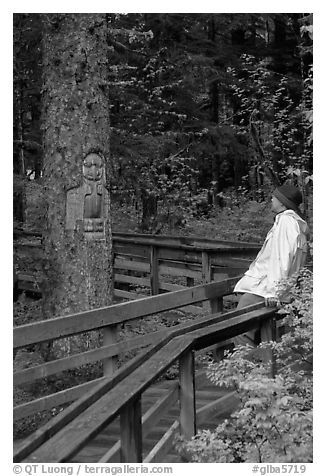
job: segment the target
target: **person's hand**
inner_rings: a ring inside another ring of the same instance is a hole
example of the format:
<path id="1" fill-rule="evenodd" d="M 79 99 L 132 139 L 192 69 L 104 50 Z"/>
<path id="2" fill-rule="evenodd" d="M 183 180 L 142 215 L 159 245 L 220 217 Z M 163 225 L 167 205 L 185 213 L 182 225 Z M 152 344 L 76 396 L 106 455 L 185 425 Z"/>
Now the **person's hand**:
<path id="1" fill-rule="evenodd" d="M 271 297 L 267 298 L 265 298 L 265 306 L 268 307 L 280 307 L 280 302 L 277 298 Z"/>

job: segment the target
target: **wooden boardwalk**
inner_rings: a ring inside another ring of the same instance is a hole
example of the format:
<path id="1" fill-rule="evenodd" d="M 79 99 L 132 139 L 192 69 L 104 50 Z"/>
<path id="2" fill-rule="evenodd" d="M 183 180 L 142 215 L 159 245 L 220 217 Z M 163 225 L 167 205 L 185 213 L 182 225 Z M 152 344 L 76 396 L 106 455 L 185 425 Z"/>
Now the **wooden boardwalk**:
<path id="1" fill-rule="evenodd" d="M 174 448 L 174 438 L 179 433 L 189 440 L 200 428 L 212 429 L 224 420 L 236 408 L 237 400 L 234 392 L 217 387 L 207 380 L 202 359 L 195 359 L 195 353 L 206 353 L 214 346 L 255 327 L 259 319 L 263 340 L 269 340 L 275 325 L 275 310 L 264 307 L 263 302 L 244 309 L 198 317 L 195 321 L 186 322 L 162 331 L 141 336 L 141 344 L 148 343 L 152 344 L 111 375 L 70 388 L 15 407 L 13 412 L 17 420 L 38 411 L 52 408 L 69 401 L 75 401 L 25 440 L 18 443 L 14 451 L 14 462 L 133 462 L 156 463 L 181 462 L 181 458 Z M 86 330 L 106 327 L 145 316 L 205 300 L 218 299 L 230 293 L 234 279 L 219 283 L 213 282 L 165 295 L 153 296 L 132 302 L 119 304 L 100 309 L 21 326 L 14 329 L 14 349 L 20 347 L 80 333 Z M 130 346 L 130 340 L 107 345 L 84 353 L 70 356 L 16 372 L 14 377 L 18 385 L 80 364 L 116 355 Z M 166 371 L 176 375 L 176 380 L 166 380 Z"/>
<path id="2" fill-rule="evenodd" d="M 235 410 L 237 406 L 237 398 L 231 391 L 212 384 L 206 376 L 206 371 L 203 366 L 202 370 L 196 372 L 196 398 L 197 430 L 204 429 L 212 430 Z M 103 458 L 103 462 L 120 463 L 120 448 L 119 444 L 120 432 L 120 418 L 118 418 L 91 441 L 69 461 L 75 463 L 98 463 Z M 178 419 L 180 414 L 179 404 L 177 401 L 164 415 L 160 416 L 156 424 L 146 431 L 146 426 L 143 436 L 143 462 L 149 453 Z M 142 399 L 142 415 L 152 410 L 157 402 L 165 398 L 171 390 L 173 386 L 177 386 L 177 380 L 163 380 L 154 384 L 144 392 Z M 170 442 L 167 447 L 160 452 L 160 458 L 156 463 L 180 463 L 185 462 L 175 448 Z M 24 441 L 18 439 L 14 444 L 14 448 Z M 106 456 L 110 450 L 110 460 Z M 178 428 L 175 433 L 178 434 Z"/>
<path id="3" fill-rule="evenodd" d="M 103 377 L 14 406 L 14 421 L 70 403 L 67 408 L 55 416 L 23 441 L 15 442 L 14 462 L 72 462 L 109 463 L 120 462 L 169 463 L 183 461 L 174 446 L 175 435 L 181 434 L 188 440 L 200 429 L 213 429 L 232 413 L 238 403 L 234 392 L 216 386 L 209 382 L 202 367 L 198 367 L 197 352 L 206 352 L 212 347 L 260 325 L 264 340 L 268 340 L 274 329 L 275 311 L 258 304 L 244 309 L 225 312 L 223 300 L 232 299 L 234 286 L 250 261 L 257 245 L 171 238 L 159 239 L 144 237 L 116 236 L 114 244 L 115 272 L 115 296 L 136 300 L 114 304 L 106 307 L 21 325 L 14 328 L 14 353 L 26 347 L 76 336 L 91 331 L 99 331 L 104 338 L 101 346 L 14 371 L 14 385 L 19 387 L 85 365 L 101 361 L 103 365 Z M 120 327 L 130 323 L 138 323 L 151 316 L 163 315 L 176 310 L 189 311 L 197 317 L 141 335 L 135 333 L 120 341 L 118 337 Z M 136 356 L 117 370 L 117 358 L 127 352 L 136 352 Z M 135 286 L 146 287 L 151 296 L 140 297 L 132 291 Z M 175 374 L 175 380 L 166 380 L 166 371 Z M 28 289 L 29 276 L 21 275 Z M 33 281 L 31 291 L 38 290 L 38 283 Z"/>
<path id="4" fill-rule="evenodd" d="M 213 385 L 207 378 L 205 370 L 196 371 L 196 396 L 197 430 L 202 429 L 213 429 L 226 418 L 227 418 L 236 407 L 238 401 L 231 391 Z M 99 462 L 103 457 L 103 462 L 120 463 L 119 441 L 120 429 L 119 416 L 116 420 L 90 442 L 78 453 L 74 457 L 70 462 L 91 463 Z M 147 430 L 143 428 L 143 462 L 157 443 L 176 422 L 180 414 L 179 404 L 176 402 L 166 414 L 161 416 L 155 425 Z M 177 382 L 174 380 L 164 380 L 153 385 L 145 391 L 142 397 L 142 414 L 145 414 L 153 408 L 158 400 L 163 399 Z M 185 462 L 174 447 L 173 443 L 169 443 L 166 448 L 160 451 L 160 459 L 156 460 L 157 463 L 178 463 Z M 106 457 L 110 448 L 112 448 L 109 461 Z M 178 429 L 176 428 L 176 434 L 178 434 Z"/>

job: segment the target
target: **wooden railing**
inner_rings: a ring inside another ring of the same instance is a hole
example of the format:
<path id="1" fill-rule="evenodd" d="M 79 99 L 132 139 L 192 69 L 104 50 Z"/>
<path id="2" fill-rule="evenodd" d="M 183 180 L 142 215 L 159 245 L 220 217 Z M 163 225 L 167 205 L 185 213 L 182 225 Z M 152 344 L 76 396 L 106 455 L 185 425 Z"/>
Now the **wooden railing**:
<path id="1" fill-rule="evenodd" d="M 174 435 L 178 431 L 188 439 L 196 433 L 196 424 L 194 370 L 194 352 L 224 341 L 260 325 L 262 340 L 270 340 L 275 334 L 275 309 L 265 308 L 263 304 L 257 304 L 244 309 L 200 318 L 194 322 L 173 327 L 161 334 L 153 345 L 111 376 L 103 378 L 92 389 L 82 393 L 81 397 L 28 438 L 16 450 L 14 456 L 15 462 L 66 462 L 116 418 L 120 415 L 120 441 L 101 458 L 99 462 L 110 462 L 113 454 L 120 450 L 120 462 L 158 462 L 171 445 Z M 130 302 L 124 307 L 114 306 L 82 315 L 70 316 L 19 328 L 14 331 L 15 346 L 20 347 L 29 343 L 46 340 L 76 333 L 77 321 L 81 323 L 81 330 L 92 329 L 124 321 L 128 318 L 122 310 L 130 307 Z M 234 279 L 221 283 L 212 283 L 173 293 L 144 299 L 141 305 L 145 316 L 150 310 L 165 309 L 204 299 L 215 299 L 217 294 L 219 298 L 229 291 Z M 151 409 L 142 418 L 141 411 L 141 399 L 144 392 L 155 380 L 164 374 L 175 362 L 179 362 L 179 383 Z M 161 439 L 143 460 L 142 438 L 175 400 L 179 399 L 180 415 Z M 270 359 L 272 355 L 265 355 L 264 358 Z M 140 315 L 140 308 L 134 315 Z M 138 301 L 132 304 L 137 308 Z"/>
<path id="2" fill-rule="evenodd" d="M 21 386 L 83 365 L 101 361 L 103 365 L 103 377 L 18 405 L 14 409 L 14 421 L 38 412 L 70 404 L 68 408 L 64 410 L 44 425 L 25 441 L 15 452 L 15 460 L 41 461 L 46 454 L 46 461 L 65 461 L 119 414 L 121 425 L 121 440 L 100 460 L 108 463 L 117 452 L 121 451 L 121 461 L 142 461 L 141 435 L 145 435 L 165 410 L 178 399 L 180 403 L 180 419 L 173 424 L 163 439 L 143 461 L 156 461 L 169 446 L 176 431 L 180 430 L 188 438 L 196 430 L 196 415 L 194 410 L 193 351 L 208 347 L 261 324 L 263 339 L 271 336 L 274 311 L 268 310 L 259 304 L 244 310 L 222 314 L 224 297 L 232 295 L 235 284 L 258 249 L 257 245 L 189 238 L 138 236 L 127 234 L 114 234 L 115 282 L 147 288 L 152 296 L 141 298 L 130 290 L 114 289 L 117 296 L 127 298 L 139 297 L 135 301 L 116 304 L 103 308 L 25 325 L 14 328 L 14 353 L 23 348 L 98 330 L 103 333 L 103 346 L 71 355 L 14 372 L 14 385 Z M 207 317 L 197 317 L 195 322 L 181 324 L 168 328 L 119 341 L 117 337 L 119 325 L 167 311 L 192 306 L 197 312 L 199 303 L 205 304 L 211 315 Z M 140 412 L 140 401 L 142 393 L 176 361 L 179 361 L 179 383 L 141 418 Z M 121 368 L 117 370 L 117 357 L 126 352 L 134 351 L 146 348 Z M 74 433 L 81 420 L 83 429 L 70 446 L 65 443 L 72 440 L 62 434 Z M 186 279 L 186 286 L 165 281 L 167 276 Z M 88 431 L 87 418 L 99 422 Z M 46 453 L 51 446 L 53 457 Z M 111 403 L 103 409 L 104 400 Z M 203 283 L 193 287 L 194 282 Z"/>
<path id="3" fill-rule="evenodd" d="M 113 237 L 115 296 L 134 299 L 136 295 L 128 290 L 122 290 L 120 284 L 126 283 L 132 286 L 138 286 L 153 295 L 157 294 L 162 291 L 173 291 L 195 284 L 227 279 L 227 278 L 237 276 L 246 270 L 259 249 L 259 245 L 250 243 L 241 243 L 219 240 L 214 240 L 192 237 L 183 237 L 144 235 L 134 235 L 127 233 L 114 233 Z M 186 282 L 182 285 L 172 283 L 167 277 L 185 278 Z M 130 276 L 131 272 L 135 275 Z"/>
<path id="4" fill-rule="evenodd" d="M 146 295 L 155 295 L 161 292 L 180 290 L 196 284 L 209 282 L 213 280 L 219 281 L 242 274 L 247 268 L 259 249 L 259 244 L 234 242 L 222 240 L 212 240 L 194 237 L 182 237 L 147 235 L 124 233 L 113 233 L 113 253 L 114 265 L 115 297 L 120 298 L 134 299 Z M 20 289 L 40 294 L 42 286 L 42 273 L 20 272 L 18 276 Z M 28 257 L 41 253 L 41 234 L 16 230 L 14 234 L 15 238 L 24 237 L 34 237 L 35 241 L 27 243 L 16 242 L 16 248 L 24 249 Z M 179 283 L 175 283 L 176 277 L 180 282 Z"/>
<path id="5" fill-rule="evenodd" d="M 138 335 L 122 341 L 117 341 L 117 330 L 119 325 L 152 315 L 194 304 L 204 301 L 208 301 L 212 313 L 223 310 L 223 297 L 232 294 L 234 286 L 238 278 L 232 278 L 221 282 L 213 282 L 177 291 L 139 299 L 135 301 L 121 303 L 102 308 L 15 327 L 13 332 L 14 352 L 24 347 L 82 334 L 89 331 L 102 330 L 104 337 L 104 343 L 101 347 L 72 355 L 15 372 L 13 381 L 15 385 L 21 385 L 54 375 L 60 372 L 102 360 L 104 368 L 104 375 L 111 375 L 116 369 L 116 357 L 121 354 L 148 346 L 159 341 L 170 332 L 168 328 L 143 335 Z M 68 403 L 78 398 L 88 390 L 96 386 L 100 379 L 98 379 L 19 405 L 14 408 L 14 420 L 20 419 L 39 411 L 48 410 L 54 407 Z M 178 332 L 183 333 L 184 325 L 172 327 Z"/>
<path id="6" fill-rule="evenodd" d="M 103 347 L 97 348 L 18 371 L 14 373 L 14 385 L 22 385 L 84 365 L 102 361 L 105 375 L 110 375 L 116 368 L 117 356 L 124 352 L 131 352 L 157 342 L 167 330 L 161 330 L 150 334 L 133 337 L 122 342 L 117 341 L 118 326 L 125 322 L 132 321 L 154 314 L 186 306 L 188 310 L 199 313 L 201 302 L 211 313 L 223 311 L 223 296 L 231 295 L 235 283 L 238 278 L 232 278 L 219 284 L 213 283 L 208 286 L 198 286 L 191 288 L 194 284 L 225 280 L 229 276 L 234 276 L 245 270 L 248 262 L 247 255 L 256 251 L 255 245 L 186 237 L 139 235 L 124 233 L 113 233 L 113 239 L 115 274 L 115 283 L 148 288 L 146 293 L 154 296 L 150 299 L 139 298 L 143 294 L 124 289 L 115 288 L 115 297 L 137 299 L 130 304 L 124 303 L 105 308 L 19 327 L 14 330 L 14 354 L 19 348 L 100 329 L 103 334 Z M 73 401 L 98 382 L 92 381 L 14 407 L 14 420 L 26 417 L 38 411 L 47 410 Z M 41 252 L 41 233 L 14 230 L 14 238 L 34 238 L 32 242 L 16 244 L 23 247 L 28 256 Z M 37 277 L 22 273 L 21 278 L 28 290 L 41 291 L 41 284 L 37 281 Z M 183 285 L 166 282 L 170 277 L 187 280 Z M 216 263 L 223 262 L 225 266 L 218 269 Z M 237 258 L 232 258 L 231 253 L 235 253 Z M 162 290 L 166 293 L 157 296 Z"/>

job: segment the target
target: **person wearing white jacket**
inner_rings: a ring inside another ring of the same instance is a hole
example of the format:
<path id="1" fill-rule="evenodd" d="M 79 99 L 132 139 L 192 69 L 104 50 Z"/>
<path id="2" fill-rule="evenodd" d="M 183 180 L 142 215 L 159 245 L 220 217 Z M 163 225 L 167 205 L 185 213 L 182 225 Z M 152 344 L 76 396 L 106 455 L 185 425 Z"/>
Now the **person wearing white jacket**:
<path id="1" fill-rule="evenodd" d="M 299 207 L 302 202 L 302 195 L 299 189 L 291 185 L 286 184 L 279 187 L 273 192 L 271 208 L 276 215 L 274 223 L 267 235 L 264 243 L 256 258 L 234 288 L 234 292 L 241 294 L 238 304 L 237 310 L 252 304 L 264 301 L 266 306 L 277 306 L 281 301 L 285 302 L 287 298 L 285 290 L 281 295 L 277 288 L 280 282 L 298 272 L 300 268 L 304 266 L 307 254 L 307 245 L 308 227 L 306 222 L 303 218 Z M 248 344 L 253 345 L 258 343 L 257 332 L 251 331 L 234 339 L 234 344 Z"/>

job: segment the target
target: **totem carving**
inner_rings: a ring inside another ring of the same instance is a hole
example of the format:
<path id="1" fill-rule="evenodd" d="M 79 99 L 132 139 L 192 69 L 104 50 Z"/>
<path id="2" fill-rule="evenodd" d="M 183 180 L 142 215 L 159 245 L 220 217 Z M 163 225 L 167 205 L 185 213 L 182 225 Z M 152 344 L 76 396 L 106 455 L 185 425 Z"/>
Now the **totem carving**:
<path id="1" fill-rule="evenodd" d="M 79 230 L 83 231 L 87 239 L 99 239 L 104 237 L 106 216 L 108 208 L 108 191 L 105 186 L 106 180 L 104 162 L 101 156 L 95 153 L 90 153 L 84 158 L 82 168 L 82 183 L 80 187 L 73 188 L 67 192 L 66 212 L 66 230 Z"/>

